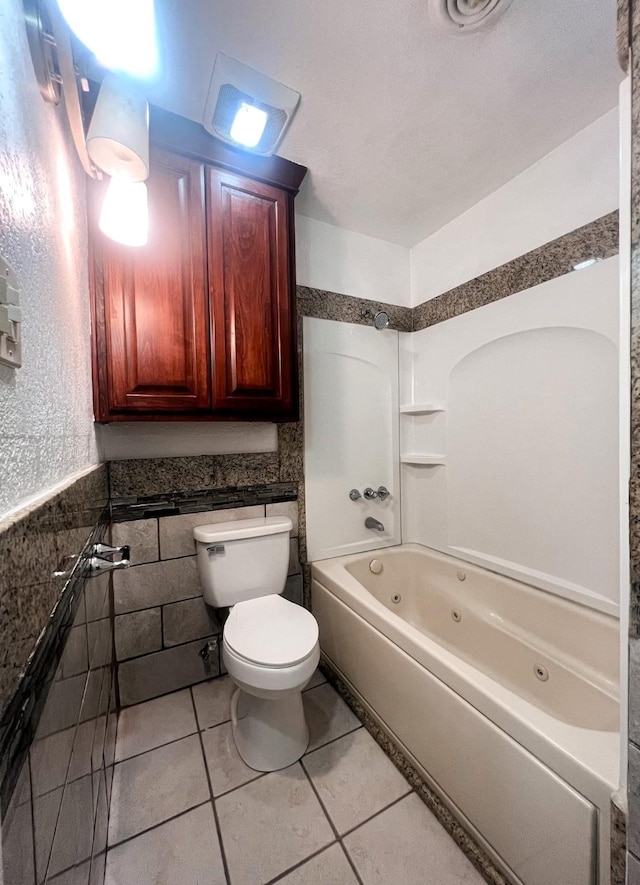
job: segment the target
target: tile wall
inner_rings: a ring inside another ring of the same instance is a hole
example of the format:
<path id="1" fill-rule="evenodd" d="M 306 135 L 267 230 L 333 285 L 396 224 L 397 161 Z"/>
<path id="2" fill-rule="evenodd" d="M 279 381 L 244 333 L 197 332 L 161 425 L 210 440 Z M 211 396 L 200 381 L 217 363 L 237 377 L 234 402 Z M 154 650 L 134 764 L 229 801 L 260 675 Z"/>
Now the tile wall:
<path id="1" fill-rule="evenodd" d="M 3 633 L 8 660 L 5 676 L 12 672 L 17 677 L 6 681 L 5 703 L 0 716 L 0 737 L 2 818 L 1 837 L 2 876 L 5 885 L 37 885 L 48 882 L 102 885 L 116 734 L 116 717 L 109 574 L 89 578 L 87 560 L 93 543 L 109 540 L 108 511 L 105 507 L 106 473 L 101 467 L 71 485 L 46 502 L 0 527 L 0 537 L 9 551 L 11 569 L 1 584 L 7 601 L 15 606 L 13 632 Z M 28 629 L 35 638 L 12 646 L 11 636 Z M 35 602 L 45 607 L 38 613 Z"/>
<path id="2" fill-rule="evenodd" d="M 288 580 L 284 596 L 302 605 L 302 580 L 298 546 L 298 504 L 294 501 L 149 518 L 113 524 L 112 530 L 113 544 L 131 546 L 132 568 L 114 573 L 115 653 L 118 664 L 118 678 L 121 706 L 128 706 L 202 681 L 223 672 L 220 645 L 204 660 L 200 653 L 206 651 L 208 640 L 220 638 L 221 628 L 214 611 L 203 600 L 196 562 L 193 528 L 200 525 L 275 515 L 289 516 L 293 523 Z"/>

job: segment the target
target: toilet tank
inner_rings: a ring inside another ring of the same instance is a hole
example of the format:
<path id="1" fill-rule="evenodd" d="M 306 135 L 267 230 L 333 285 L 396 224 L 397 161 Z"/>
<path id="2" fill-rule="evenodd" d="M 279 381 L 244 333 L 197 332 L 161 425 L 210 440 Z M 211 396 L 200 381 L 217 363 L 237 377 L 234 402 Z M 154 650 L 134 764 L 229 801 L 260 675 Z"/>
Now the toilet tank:
<path id="1" fill-rule="evenodd" d="M 292 521 L 285 517 L 265 517 L 198 526 L 194 530 L 197 552 L 197 561 L 205 602 L 216 608 L 227 607 L 243 601 L 269 595 L 281 594 L 286 584 L 289 560 L 289 544 Z"/>

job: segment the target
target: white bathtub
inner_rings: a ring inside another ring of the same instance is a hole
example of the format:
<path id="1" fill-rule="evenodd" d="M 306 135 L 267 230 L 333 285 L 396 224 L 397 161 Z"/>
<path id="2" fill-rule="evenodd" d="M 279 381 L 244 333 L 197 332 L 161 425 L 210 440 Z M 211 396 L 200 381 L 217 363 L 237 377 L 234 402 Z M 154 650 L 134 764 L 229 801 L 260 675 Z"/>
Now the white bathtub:
<path id="1" fill-rule="evenodd" d="M 322 653 L 445 801 L 450 805 L 494 860 L 514 882 L 530 885 L 602 885 L 609 883 L 610 799 L 618 784 L 618 620 L 412 543 L 379 551 L 316 562 L 313 566 L 312 606 L 319 623 Z"/>

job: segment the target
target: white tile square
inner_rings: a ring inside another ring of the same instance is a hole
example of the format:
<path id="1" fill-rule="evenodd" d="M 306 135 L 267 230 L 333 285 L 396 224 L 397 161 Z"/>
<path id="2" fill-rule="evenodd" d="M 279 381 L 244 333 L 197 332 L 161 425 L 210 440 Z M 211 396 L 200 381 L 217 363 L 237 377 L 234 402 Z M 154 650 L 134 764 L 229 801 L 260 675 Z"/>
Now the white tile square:
<path id="1" fill-rule="evenodd" d="M 198 735 L 194 735 L 119 763 L 115 766 L 109 827 L 109 844 L 112 846 L 121 841 L 144 831 L 206 801 L 210 797 L 204 760 Z"/>
<path id="2" fill-rule="evenodd" d="M 277 880 L 279 885 L 360 885 L 341 846 L 336 843 L 282 878 Z"/>
<path id="3" fill-rule="evenodd" d="M 340 834 L 347 832 L 411 791 L 409 784 L 365 729 L 359 729 L 319 749 L 304 757 L 303 763 L 335 827 Z"/>
<path id="4" fill-rule="evenodd" d="M 230 874 L 231 885 L 262 885 L 334 841 L 334 835 L 315 794 L 300 765 L 296 763 L 288 768 L 262 777 L 216 800 L 223 845 Z"/>
<path id="5" fill-rule="evenodd" d="M 439 885 L 485 885 L 485 881 L 433 815 L 416 794 L 411 794 L 346 836 L 343 843 L 365 885 L 415 885 L 424 881 L 428 870 L 428 880 Z"/>
<path id="6" fill-rule="evenodd" d="M 207 803 L 108 851 L 104 885 L 182 885 L 225 885 L 225 876 L 212 807 Z"/>
<path id="7" fill-rule="evenodd" d="M 231 723 L 228 722 L 202 732 L 202 738 L 206 762 L 214 796 L 218 796 L 243 784 L 262 776 L 262 772 L 258 772 L 246 765 L 238 753 L 233 736 Z"/>
<path id="8" fill-rule="evenodd" d="M 310 733 L 310 739 L 307 753 L 342 735 L 361 727 L 360 721 L 336 692 L 330 684 L 326 683 L 315 688 L 305 691 L 302 695 L 304 708 Z"/>
<path id="9" fill-rule="evenodd" d="M 197 725 L 189 688 L 178 692 L 157 698 L 125 709 L 120 712 L 117 732 L 116 761 L 120 761 L 184 737 L 197 731 Z"/>
<path id="10" fill-rule="evenodd" d="M 230 677 L 225 676 L 193 686 L 192 690 L 200 729 L 209 728 L 230 720 L 230 705 L 231 697 L 236 688 Z"/>

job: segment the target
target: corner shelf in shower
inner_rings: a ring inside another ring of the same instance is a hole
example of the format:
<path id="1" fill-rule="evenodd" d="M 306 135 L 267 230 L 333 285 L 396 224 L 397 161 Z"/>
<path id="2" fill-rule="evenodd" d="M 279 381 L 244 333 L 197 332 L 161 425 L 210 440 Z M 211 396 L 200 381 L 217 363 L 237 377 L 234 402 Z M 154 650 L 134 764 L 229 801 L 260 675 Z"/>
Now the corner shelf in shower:
<path id="1" fill-rule="evenodd" d="M 421 415 L 447 411 L 443 405 L 435 403 L 409 403 L 401 405 L 399 409 L 400 414 L 413 415 Z"/>
<path id="2" fill-rule="evenodd" d="M 419 454 L 405 454 L 400 456 L 401 463 L 417 466 L 433 466 L 444 465 L 446 462 L 446 456 L 441 454 Z"/>

